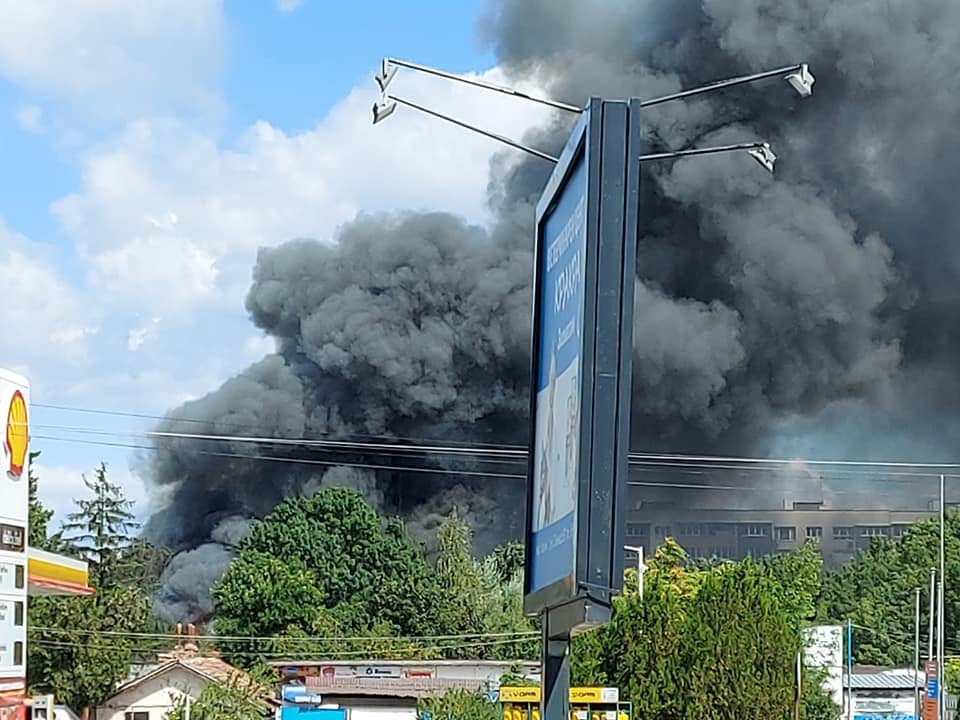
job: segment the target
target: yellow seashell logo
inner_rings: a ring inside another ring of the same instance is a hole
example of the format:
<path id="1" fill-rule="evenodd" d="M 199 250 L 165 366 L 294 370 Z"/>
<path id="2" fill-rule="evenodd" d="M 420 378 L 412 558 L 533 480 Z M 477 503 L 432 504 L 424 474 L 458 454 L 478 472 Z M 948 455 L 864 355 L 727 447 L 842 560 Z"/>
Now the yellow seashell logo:
<path id="1" fill-rule="evenodd" d="M 9 464 L 8 473 L 15 478 L 21 478 L 26 462 L 28 442 L 28 426 L 27 407 L 22 393 L 18 390 L 14 392 L 8 411 L 5 444 L 5 449 L 9 457 Z"/>

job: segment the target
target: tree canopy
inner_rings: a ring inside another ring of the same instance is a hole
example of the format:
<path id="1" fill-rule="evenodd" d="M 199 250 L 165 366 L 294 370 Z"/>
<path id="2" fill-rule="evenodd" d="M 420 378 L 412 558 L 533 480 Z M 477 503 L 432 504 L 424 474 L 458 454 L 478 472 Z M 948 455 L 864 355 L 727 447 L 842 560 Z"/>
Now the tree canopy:
<path id="1" fill-rule="evenodd" d="M 630 588 L 616 602 L 611 624 L 575 638 L 572 671 L 574 684 L 608 684 L 620 687 L 621 695 L 631 700 L 635 717 L 669 720 L 696 720 L 737 717 L 789 717 L 797 688 L 795 660 L 802 647 L 801 629 L 813 610 L 819 588 L 820 558 L 812 548 L 762 561 L 723 562 L 704 567 L 687 561 L 680 547 L 670 541 L 651 559 L 645 578 L 643 603 Z M 806 717 L 830 717 L 815 671 L 809 673 L 801 705 Z"/>
<path id="2" fill-rule="evenodd" d="M 106 465 L 101 463 L 92 478 L 82 475 L 83 482 L 92 497 L 74 499 L 76 510 L 67 515 L 67 520 L 62 527 L 66 540 L 74 551 L 89 563 L 92 581 L 99 586 L 110 586 L 118 580 L 109 574 L 119 568 L 115 560 L 131 541 L 132 532 L 140 527 L 132 513 L 133 503 L 126 498 L 121 487 L 109 480 Z"/>
<path id="3" fill-rule="evenodd" d="M 124 574 L 124 550 L 130 546 L 129 530 L 135 526 L 127 517 L 132 506 L 124 497 L 121 488 L 108 482 L 105 467 L 101 465 L 93 481 L 87 483 L 95 498 L 75 500 L 77 510 L 70 515 L 72 526 L 83 530 L 72 539 L 49 538 L 47 524 L 52 514 L 37 498 L 36 489 L 42 478 L 31 475 L 31 520 L 40 519 L 30 530 L 32 546 L 94 557 L 90 582 L 97 589 L 93 597 L 34 597 L 28 604 L 28 626 L 30 631 L 27 662 L 28 683 L 34 693 L 51 692 L 64 703 L 78 710 L 94 705 L 109 695 L 119 681 L 128 675 L 131 661 L 138 652 L 149 651 L 148 643 L 135 637 L 146 629 L 151 616 L 149 599 L 143 589 L 141 573 Z"/>
<path id="4" fill-rule="evenodd" d="M 853 624 L 853 654 L 856 662 L 880 665 L 906 665 L 912 662 L 913 650 L 915 589 L 922 588 L 921 632 L 925 639 L 927 632 L 930 569 L 939 565 L 939 520 L 935 518 L 914 524 L 898 539 L 875 539 L 867 549 L 835 571 L 826 574 L 819 603 L 819 615 L 826 622 L 844 623 L 849 619 Z M 944 594 L 946 648 L 957 648 L 960 635 L 960 515 L 949 511 L 945 517 L 946 580 Z"/>
<path id="5" fill-rule="evenodd" d="M 253 524 L 233 563 L 214 589 L 216 631 L 225 635 L 319 637 L 333 630 L 329 637 L 371 635 L 421 636 L 431 634 L 439 624 L 439 588 L 434 571 L 398 521 L 385 521 L 356 491 L 344 488 L 325 488 L 308 498 L 288 498 L 262 520 Z M 229 643 L 224 650 L 239 662 L 250 662 L 258 655 L 251 644 Z M 322 643 L 314 647 L 321 652 L 326 646 Z"/>

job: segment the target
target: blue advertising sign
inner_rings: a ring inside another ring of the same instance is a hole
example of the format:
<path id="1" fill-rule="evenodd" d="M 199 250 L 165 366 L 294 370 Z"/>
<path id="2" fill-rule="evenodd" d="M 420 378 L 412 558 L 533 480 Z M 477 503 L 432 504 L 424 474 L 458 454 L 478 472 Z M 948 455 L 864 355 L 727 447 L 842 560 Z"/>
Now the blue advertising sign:
<path id="1" fill-rule="evenodd" d="M 280 720 L 346 720 L 347 712 L 346 708 L 322 708 L 306 706 L 283 706 L 280 711 Z"/>
<path id="2" fill-rule="evenodd" d="M 539 295 L 539 345 L 533 472 L 534 516 L 532 520 L 531 593 L 572 575 L 574 570 L 581 414 L 582 350 L 584 317 L 586 234 L 586 164 L 582 155 L 572 168 L 555 206 L 543 223 Z"/>
<path id="3" fill-rule="evenodd" d="M 536 215 L 531 371 L 530 444 L 528 467 L 524 608 L 527 613 L 549 612 L 545 631 L 553 638 L 605 622 L 623 574 L 623 502 L 627 486 L 632 355 L 632 328 L 639 200 L 639 101 L 619 102 L 593 98 L 585 107 L 538 201 Z"/>

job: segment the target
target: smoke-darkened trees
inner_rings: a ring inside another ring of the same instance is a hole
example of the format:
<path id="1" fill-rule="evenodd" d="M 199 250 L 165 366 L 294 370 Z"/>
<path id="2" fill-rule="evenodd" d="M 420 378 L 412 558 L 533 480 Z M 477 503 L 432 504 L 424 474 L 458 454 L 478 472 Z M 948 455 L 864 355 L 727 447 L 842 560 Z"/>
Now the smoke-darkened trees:
<path id="1" fill-rule="evenodd" d="M 516 548 L 498 550 L 486 560 L 474 559 L 470 528 L 458 518 L 449 518 L 440 526 L 436 567 L 432 567 L 398 521 L 384 519 L 351 488 L 324 488 L 308 498 L 288 498 L 262 521 L 253 524 L 235 559 L 213 592 L 217 634 L 239 638 L 220 643 L 224 654 L 244 666 L 270 654 L 326 654 L 367 652 L 374 657 L 535 657 L 537 650 L 535 627 L 523 616 L 521 604 L 521 573 Z"/>
<path id="2" fill-rule="evenodd" d="M 436 572 L 441 591 L 442 607 L 441 625 L 447 633 L 463 637 L 463 647 L 451 647 L 446 654 L 451 657 L 475 657 L 488 659 L 533 658 L 540 652 L 536 624 L 524 616 L 522 608 L 522 545 L 519 565 L 517 561 L 517 546 L 513 544 L 499 547 L 483 560 L 474 558 L 471 528 L 462 520 L 453 515 L 442 524 L 438 533 L 438 554 Z"/>
<path id="3" fill-rule="evenodd" d="M 238 555 L 214 590 L 217 632 L 234 636 L 282 636 L 300 639 L 295 642 L 321 653 L 332 649 L 329 640 L 346 636 L 406 635 L 420 636 L 432 633 L 438 624 L 438 586 L 432 569 L 398 522 L 386 521 L 354 490 L 328 487 L 307 498 L 289 498 L 281 503 L 262 521 L 253 523 L 248 537 L 240 544 Z M 263 644 L 227 643 L 224 652 L 245 665 L 262 652 Z"/>

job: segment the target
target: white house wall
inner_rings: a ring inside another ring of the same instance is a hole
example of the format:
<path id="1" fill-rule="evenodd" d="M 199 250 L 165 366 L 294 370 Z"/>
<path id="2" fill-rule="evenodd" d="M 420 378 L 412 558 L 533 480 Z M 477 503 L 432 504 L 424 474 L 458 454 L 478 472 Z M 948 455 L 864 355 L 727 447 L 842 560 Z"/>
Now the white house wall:
<path id="1" fill-rule="evenodd" d="M 185 693 L 195 699 L 209 682 L 204 680 L 194 673 L 181 668 L 175 668 L 155 678 L 151 678 L 112 697 L 106 705 L 97 708 L 96 720 L 123 720 L 126 712 L 149 712 L 149 720 L 162 720 L 164 716 L 172 707 L 172 697 L 182 697 Z"/>

